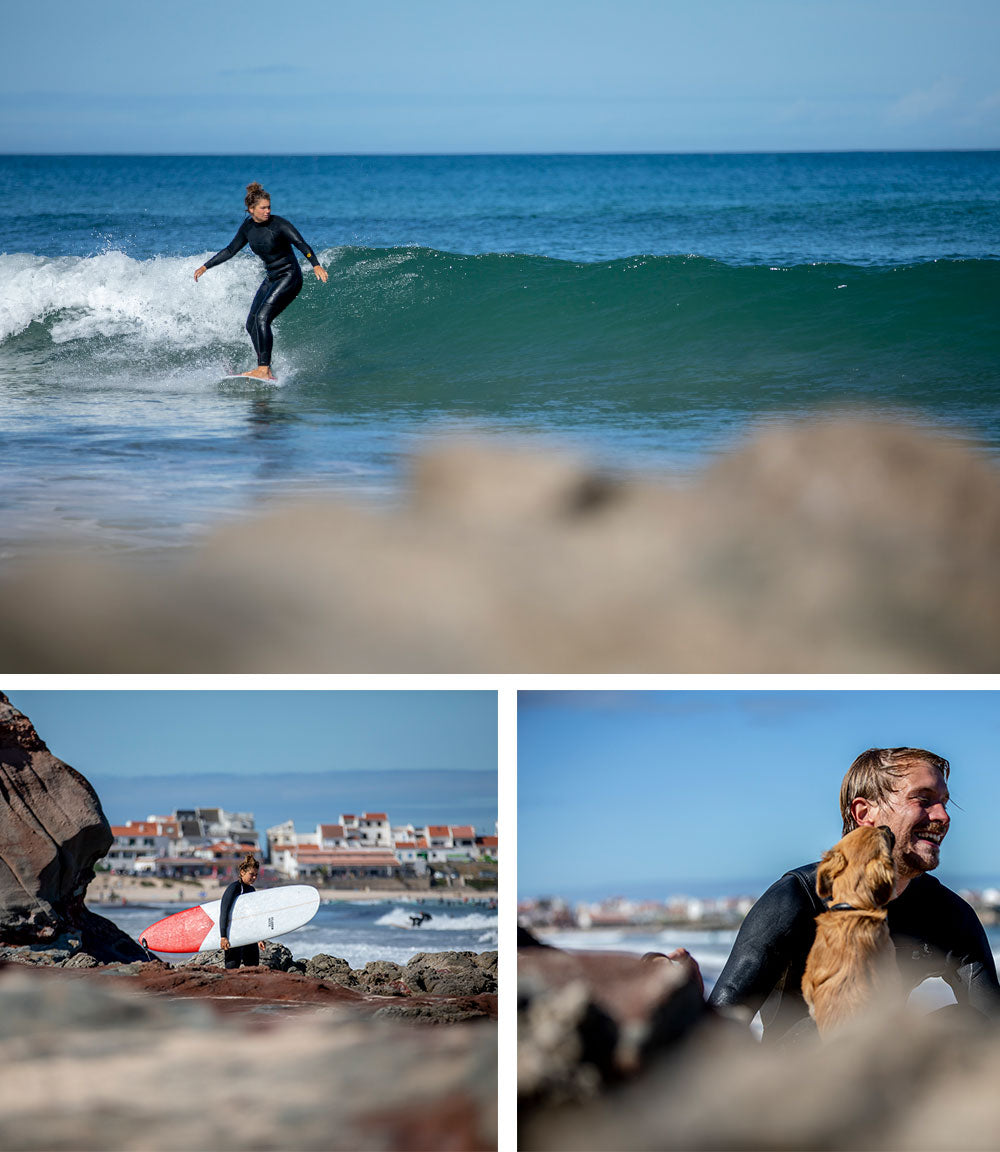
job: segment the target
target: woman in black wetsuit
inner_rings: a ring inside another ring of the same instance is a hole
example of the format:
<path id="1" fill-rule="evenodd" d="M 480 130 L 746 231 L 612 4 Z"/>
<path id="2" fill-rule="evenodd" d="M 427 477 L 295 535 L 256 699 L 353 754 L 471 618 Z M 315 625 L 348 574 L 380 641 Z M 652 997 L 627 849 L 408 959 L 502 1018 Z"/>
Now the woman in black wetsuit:
<path id="1" fill-rule="evenodd" d="M 238 896 L 255 891 L 253 885 L 259 873 L 259 864 L 252 853 L 247 853 L 239 867 L 239 879 L 228 886 L 222 898 L 219 922 L 221 940 L 220 945 L 225 951 L 224 963 L 226 969 L 237 969 L 242 966 L 257 966 L 260 962 L 259 950 L 263 942 L 254 943 L 239 947 L 231 947 L 228 937 L 233 907 Z"/>
<path id="2" fill-rule="evenodd" d="M 284 218 L 271 214 L 269 195 L 258 182 L 248 184 L 245 200 L 248 216 L 229 245 L 212 257 L 193 274 L 196 282 L 209 269 L 228 260 L 249 243 L 251 250 L 265 262 L 265 277 L 252 303 L 246 326 L 257 355 L 258 367 L 243 375 L 263 379 L 274 379 L 271 369 L 272 336 L 271 323 L 294 299 L 301 289 L 303 281 L 298 259 L 292 252 L 292 244 L 307 257 L 318 280 L 325 283 L 329 276 L 296 228 Z"/>

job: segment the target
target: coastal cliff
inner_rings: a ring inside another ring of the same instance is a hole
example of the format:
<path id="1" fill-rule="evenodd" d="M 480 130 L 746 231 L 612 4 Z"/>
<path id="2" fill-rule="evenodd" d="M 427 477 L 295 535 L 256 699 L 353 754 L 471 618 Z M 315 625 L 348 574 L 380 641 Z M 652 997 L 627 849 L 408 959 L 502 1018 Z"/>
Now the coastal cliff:
<path id="1" fill-rule="evenodd" d="M 110 962 L 143 958 L 142 949 L 114 924 L 84 906 L 84 899 L 97 862 L 106 854 L 114 839 L 97 795 L 86 778 L 51 753 L 28 718 L 12 706 L 8 698 L 0 692 L 0 945 L 24 945 L 42 949 L 79 947 L 97 959 Z"/>

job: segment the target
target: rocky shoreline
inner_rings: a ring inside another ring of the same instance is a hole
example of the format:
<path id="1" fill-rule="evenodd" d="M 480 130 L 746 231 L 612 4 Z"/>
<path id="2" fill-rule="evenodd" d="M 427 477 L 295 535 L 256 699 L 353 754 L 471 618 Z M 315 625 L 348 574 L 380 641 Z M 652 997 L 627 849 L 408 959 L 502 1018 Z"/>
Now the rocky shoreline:
<path id="1" fill-rule="evenodd" d="M 356 1011 L 358 1015 L 411 1020 L 435 1024 L 497 1019 L 497 951 L 418 953 L 404 964 L 383 960 L 370 962 L 356 970 L 344 959 L 320 953 L 306 961 L 293 959 L 291 952 L 281 944 L 271 943 L 262 950 L 260 966 L 226 971 L 221 950 L 203 954 L 173 966 L 158 959 L 103 963 L 83 949 L 79 939 L 65 934 L 49 946 L 0 946 L 0 967 L 55 969 L 74 974 L 87 973 L 131 984 L 139 989 L 162 996 L 208 998 L 226 1012 L 294 1006 L 335 1006 Z"/>

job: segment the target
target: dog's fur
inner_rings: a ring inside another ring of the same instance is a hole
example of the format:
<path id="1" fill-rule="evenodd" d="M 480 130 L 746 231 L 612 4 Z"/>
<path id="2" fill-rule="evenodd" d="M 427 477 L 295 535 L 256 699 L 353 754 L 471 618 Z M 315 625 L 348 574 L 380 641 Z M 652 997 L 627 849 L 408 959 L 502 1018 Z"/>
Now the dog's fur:
<path id="1" fill-rule="evenodd" d="M 817 871 L 816 887 L 818 895 L 832 905 L 849 904 L 852 910 L 829 910 L 816 917 L 816 937 L 809 954 L 802 982 L 802 993 L 821 1036 L 854 1017 L 871 1004 L 894 993 L 897 976 L 885 906 L 893 896 L 896 875 L 892 857 L 893 837 L 889 829 L 862 826 L 849 833 L 823 856 Z"/>

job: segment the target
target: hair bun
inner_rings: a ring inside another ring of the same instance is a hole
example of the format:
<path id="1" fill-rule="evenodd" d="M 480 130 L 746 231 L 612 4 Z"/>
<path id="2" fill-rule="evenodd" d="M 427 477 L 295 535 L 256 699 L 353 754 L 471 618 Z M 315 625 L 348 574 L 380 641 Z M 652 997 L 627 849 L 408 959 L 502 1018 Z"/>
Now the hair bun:
<path id="1" fill-rule="evenodd" d="M 252 210 L 255 204 L 262 200 L 270 200 L 269 194 L 259 182 L 254 181 L 248 184 L 245 199 L 245 203 L 248 211 Z"/>

